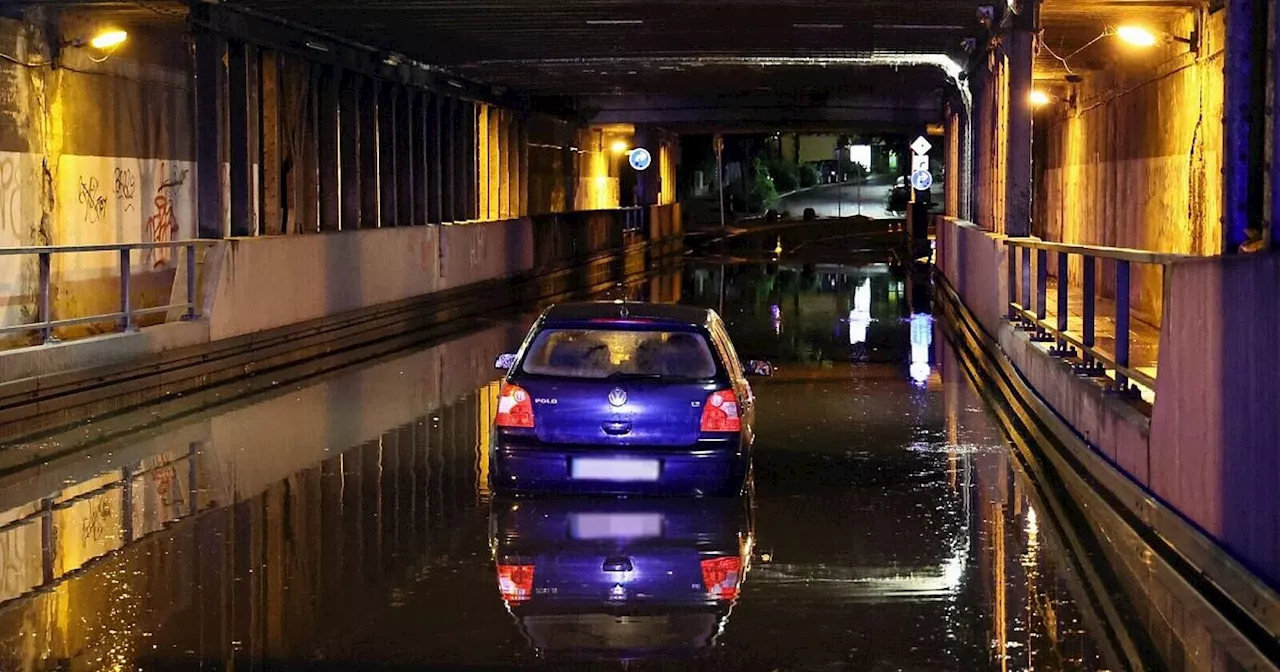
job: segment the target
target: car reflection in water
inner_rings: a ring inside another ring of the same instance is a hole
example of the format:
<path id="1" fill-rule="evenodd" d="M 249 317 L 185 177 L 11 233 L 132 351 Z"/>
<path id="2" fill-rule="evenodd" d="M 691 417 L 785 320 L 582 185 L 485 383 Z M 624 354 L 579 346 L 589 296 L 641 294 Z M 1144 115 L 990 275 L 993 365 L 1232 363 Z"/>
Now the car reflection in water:
<path id="1" fill-rule="evenodd" d="M 736 498 L 670 499 L 495 499 L 491 507 L 490 536 L 500 594 L 529 645 L 546 659 L 604 660 L 627 661 L 697 655 L 710 650 L 725 627 L 749 569 L 754 539 L 750 495 Z"/>

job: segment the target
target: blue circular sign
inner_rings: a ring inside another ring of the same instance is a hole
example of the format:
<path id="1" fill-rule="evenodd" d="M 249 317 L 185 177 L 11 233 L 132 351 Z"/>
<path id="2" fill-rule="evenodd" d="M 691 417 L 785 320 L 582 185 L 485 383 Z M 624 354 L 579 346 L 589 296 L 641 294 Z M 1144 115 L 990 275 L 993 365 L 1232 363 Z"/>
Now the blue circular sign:
<path id="1" fill-rule="evenodd" d="M 912 173 L 910 180 L 913 187 L 917 190 L 926 190 L 930 188 L 933 182 L 932 174 L 926 170 L 918 170 Z"/>
<path id="2" fill-rule="evenodd" d="M 642 171 L 648 168 L 652 162 L 652 158 L 650 152 L 643 148 L 636 148 L 629 153 L 629 163 L 632 168 L 638 171 Z"/>

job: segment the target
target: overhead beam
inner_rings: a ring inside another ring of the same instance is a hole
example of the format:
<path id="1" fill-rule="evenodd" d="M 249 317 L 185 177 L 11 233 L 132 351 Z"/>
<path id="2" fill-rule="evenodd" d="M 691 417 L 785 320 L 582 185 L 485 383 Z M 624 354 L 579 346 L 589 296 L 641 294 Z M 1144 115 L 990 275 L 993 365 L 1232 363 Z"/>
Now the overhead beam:
<path id="1" fill-rule="evenodd" d="M 188 21 L 200 32 L 296 55 L 316 63 L 332 66 L 340 69 L 470 100 L 519 109 L 527 108 L 527 102 L 519 95 L 506 91 L 500 93 L 493 88 L 444 69 L 419 63 L 392 53 L 239 6 L 200 3 L 197 11 L 190 11 Z"/>

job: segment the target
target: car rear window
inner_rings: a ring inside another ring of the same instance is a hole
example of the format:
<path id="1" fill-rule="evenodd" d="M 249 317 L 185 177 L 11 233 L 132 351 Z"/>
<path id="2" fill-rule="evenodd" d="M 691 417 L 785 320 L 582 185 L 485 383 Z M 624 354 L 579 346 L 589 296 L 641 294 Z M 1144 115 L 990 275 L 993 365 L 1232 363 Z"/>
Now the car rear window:
<path id="1" fill-rule="evenodd" d="M 716 362 L 705 336 L 698 333 L 682 331 L 660 331 L 551 328 L 541 331 L 535 338 L 520 368 L 527 374 L 590 379 L 604 379 L 612 377 L 652 377 L 690 379 L 712 378 L 717 372 Z"/>

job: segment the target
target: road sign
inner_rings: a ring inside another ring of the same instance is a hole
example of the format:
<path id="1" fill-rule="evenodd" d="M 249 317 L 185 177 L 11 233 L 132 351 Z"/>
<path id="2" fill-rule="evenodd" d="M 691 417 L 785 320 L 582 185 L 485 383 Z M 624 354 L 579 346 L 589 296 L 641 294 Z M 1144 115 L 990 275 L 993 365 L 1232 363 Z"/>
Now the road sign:
<path id="1" fill-rule="evenodd" d="M 931 173 L 926 170 L 914 171 L 910 179 L 913 187 L 917 190 L 927 190 L 932 186 L 933 180 Z"/>
<path id="2" fill-rule="evenodd" d="M 912 158 L 912 173 L 923 170 L 924 171 L 929 171 L 929 157 L 926 155 L 914 155 Z"/>
<path id="3" fill-rule="evenodd" d="M 638 171 L 642 171 L 646 169 L 651 165 L 652 159 L 650 152 L 643 148 L 636 148 L 629 153 L 628 160 L 632 168 Z"/>
<path id="4" fill-rule="evenodd" d="M 931 143 L 923 136 L 920 136 L 912 143 L 911 148 L 914 154 L 919 155 L 924 155 L 928 153 L 932 147 Z"/>

